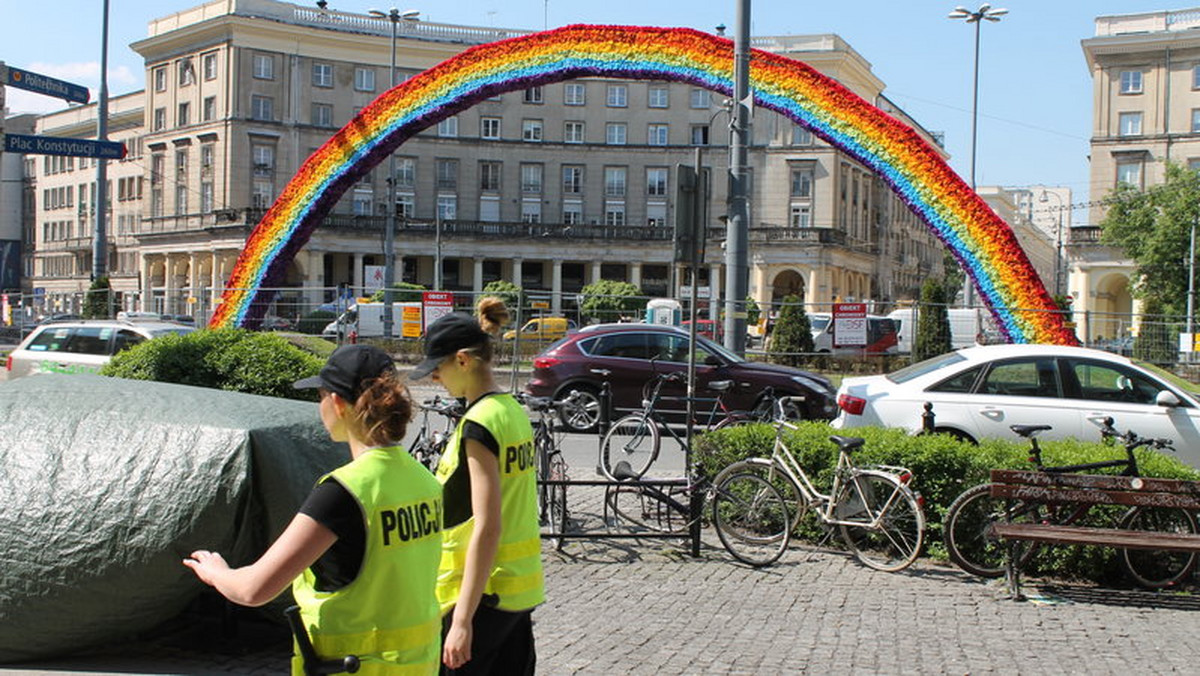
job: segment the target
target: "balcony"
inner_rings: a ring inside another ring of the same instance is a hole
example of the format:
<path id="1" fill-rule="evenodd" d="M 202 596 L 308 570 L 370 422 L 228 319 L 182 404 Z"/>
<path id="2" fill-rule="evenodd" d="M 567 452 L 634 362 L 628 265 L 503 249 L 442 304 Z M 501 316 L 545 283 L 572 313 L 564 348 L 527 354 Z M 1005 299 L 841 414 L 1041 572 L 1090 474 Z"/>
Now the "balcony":
<path id="1" fill-rule="evenodd" d="M 1102 228 L 1098 226 L 1084 226 L 1082 227 L 1070 227 L 1068 233 L 1068 244 L 1073 245 L 1091 245 L 1102 244 Z"/>

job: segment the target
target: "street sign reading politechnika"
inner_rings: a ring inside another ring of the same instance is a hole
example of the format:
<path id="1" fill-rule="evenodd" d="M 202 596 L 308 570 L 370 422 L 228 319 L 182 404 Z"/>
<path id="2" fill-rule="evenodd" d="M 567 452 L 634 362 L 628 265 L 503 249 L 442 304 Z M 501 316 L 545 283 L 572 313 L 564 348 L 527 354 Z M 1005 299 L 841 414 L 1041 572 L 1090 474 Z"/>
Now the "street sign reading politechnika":
<path id="1" fill-rule="evenodd" d="M 14 67 L 7 66 L 7 76 L 3 80 L 3 84 L 77 103 L 89 103 L 89 89 L 79 85 Z"/>
<path id="2" fill-rule="evenodd" d="M 67 156 L 94 157 L 104 159 L 123 159 L 126 154 L 125 144 L 118 142 L 105 142 L 83 139 L 37 136 L 8 133 L 3 135 L 4 141 L 3 150 L 7 152 Z"/>

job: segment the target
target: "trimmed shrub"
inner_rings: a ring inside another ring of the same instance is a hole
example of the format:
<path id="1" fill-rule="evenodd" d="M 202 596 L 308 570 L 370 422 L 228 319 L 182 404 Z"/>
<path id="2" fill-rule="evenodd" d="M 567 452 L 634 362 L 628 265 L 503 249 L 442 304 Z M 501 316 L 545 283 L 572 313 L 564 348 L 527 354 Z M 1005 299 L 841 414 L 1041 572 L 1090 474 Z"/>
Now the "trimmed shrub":
<path id="1" fill-rule="evenodd" d="M 768 357 L 771 362 L 795 367 L 803 364 L 807 354 L 814 352 L 814 346 L 810 321 L 806 314 L 802 299 L 796 295 L 788 295 L 783 300 L 781 309 L 769 339 Z"/>
<path id="2" fill-rule="evenodd" d="M 921 361 L 942 354 L 950 352 L 952 348 L 952 339 L 946 304 L 947 295 L 943 284 L 937 279 L 926 279 L 921 290 L 920 305 L 912 352 L 913 362 Z"/>
<path id="3" fill-rule="evenodd" d="M 938 559 L 946 559 L 942 536 L 942 522 L 947 508 L 962 491 L 988 480 L 991 468 L 1030 469 L 1027 443 L 988 439 L 975 446 L 944 434 L 913 436 L 901 429 L 855 428 L 848 433 L 865 438 L 865 446 L 853 455 L 857 465 L 879 464 L 905 466 L 915 474 L 912 486 L 924 499 L 927 554 Z M 728 428 L 698 437 L 694 445 L 700 469 L 709 478 L 733 462 L 750 457 L 770 457 L 775 435 L 774 427 L 764 424 Z M 1082 578 L 1104 582 L 1118 582 L 1123 574 L 1115 550 L 1109 548 L 1048 546 L 1040 548 L 1028 572 L 1065 578 Z M 785 432 L 785 441 L 819 490 L 828 490 L 832 484 L 838 451 L 828 437 L 847 432 L 833 429 L 826 423 L 800 422 L 796 431 Z M 1119 445 L 1069 440 L 1040 442 L 1045 464 L 1055 466 L 1124 458 L 1124 449 Z M 1149 450 L 1136 452 L 1142 475 L 1200 481 L 1200 472 L 1166 455 Z M 1113 525 L 1126 508 L 1095 509 L 1087 516 L 1091 525 Z M 824 532 L 814 515 L 802 520 L 798 536 L 819 541 Z"/>
<path id="4" fill-rule="evenodd" d="M 85 295 L 81 315 L 86 319 L 105 319 L 111 316 L 110 309 L 113 305 L 112 292 L 109 278 L 104 276 L 92 282 Z"/>
<path id="5" fill-rule="evenodd" d="M 405 282 L 397 282 L 392 285 L 392 302 L 421 302 L 423 298 L 423 292 L 427 289 L 422 285 Z M 380 303 L 384 302 L 384 290 L 380 289 L 369 298 L 369 302 Z"/>
<path id="6" fill-rule="evenodd" d="M 238 329 L 200 330 L 184 335 L 168 335 L 144 342 L 117 354 L 99 373 L 106 376 L 173 383 L 291 399 L 316 400 L 315 390 L 294 390 L 292 382 L 316 374 L 324 362 L 313 354 L 297 347 L 281 336 Z"/>

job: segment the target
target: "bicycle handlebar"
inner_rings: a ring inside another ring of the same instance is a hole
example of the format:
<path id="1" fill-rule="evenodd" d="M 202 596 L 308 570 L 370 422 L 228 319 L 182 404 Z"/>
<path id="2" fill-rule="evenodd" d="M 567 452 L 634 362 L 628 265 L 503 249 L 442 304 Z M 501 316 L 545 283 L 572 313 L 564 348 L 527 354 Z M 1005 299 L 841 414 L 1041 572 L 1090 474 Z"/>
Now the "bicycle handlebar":
<path id="1" fill-rule="evenodd" d="M 451 398 L 447 398 L 437 395 L 431 399 L 427 399 L 419 404 L 420 408 L 425 411 L 437 413 L 456 418 L 461 416 L 463 412 L 463 406 L 457 399 Z"/>

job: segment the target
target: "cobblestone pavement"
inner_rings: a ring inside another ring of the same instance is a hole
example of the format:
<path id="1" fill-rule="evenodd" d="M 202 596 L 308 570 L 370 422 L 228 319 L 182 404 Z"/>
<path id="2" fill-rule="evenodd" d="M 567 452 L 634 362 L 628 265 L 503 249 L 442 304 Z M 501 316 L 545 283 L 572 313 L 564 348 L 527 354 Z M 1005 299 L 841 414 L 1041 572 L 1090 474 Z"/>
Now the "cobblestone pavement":
<path id="1" fill-rule="evenodd" d="M 1179 593 L 1165 595 L 1079 586 L 1029 587 L 1028 592 L 1047 594 L 1047 602 L 1012 603 L 998 584 L 981 582 L 952 568 L 922 560 L 905 572 L 888 574 L 867 569 L 839 550 L 792 547 L 775 566 L 756 570 L 734 563 L 710 531 L 705 531 L 700 558 L 692 558 L 678 541 L 568 540 L 561 552 L 544 547 L 549 601 L 534 613 L 541 674 L 592 674 L 969 673 L 1108 674 L 1197 672 L 1195 640 L 1200 624 L 1200 597 Z M 223 639 L 217 621 L 193 619 L 153 640 L 123 646 L 104 653 L 1 670 L 4 674 L 247 674 L 284 672 L 290 647 L 287 634 L 278 627 L 243 621 L 236 636 Z M 572 489 L 576 525 L 601 530 L 599 489 Z"/>

